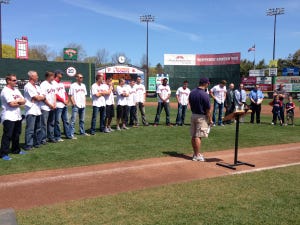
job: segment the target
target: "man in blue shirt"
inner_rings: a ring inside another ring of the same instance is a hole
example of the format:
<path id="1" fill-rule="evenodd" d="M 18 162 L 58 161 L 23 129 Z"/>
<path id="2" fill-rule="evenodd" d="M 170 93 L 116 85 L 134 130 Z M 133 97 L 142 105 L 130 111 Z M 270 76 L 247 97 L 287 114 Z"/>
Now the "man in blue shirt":
<path id="1" fill-rule="evenodd" d="M 211 116 L 210 103 L 210 99 L 208 94 L 205 90 L 208 88 L 209 82 L 208 78 L 201 78 L 199 82 L 199 87 L 192 90 L 189 96 L 189 101 L 192 113 L 191 120 L 191 127 L 190 131 L 192 138 L 191 140 L 194 153 L 193 157 L 193 161 L 206 161 L 201 153 L 200 155 L 201 139 L 203 137 L 208 137 L 209 130 L 209 126 L 213 124 Z"/>
<path id="2" fill-rule="evenodd" d="M 256 84 L 254 89 L 250 91 L 249 97 L 251 101 L 251 110 L 252 110 L 251 114 L 251 118 L 250 123 L 254 123 L 254 116 L 256 113 L 256 123 L 260 124 L 260 122 L 261 104 L 263 100 L 264 96 L 261 90 L 259 90 L 259 86 L 260 85 Z"/>
<path id="3" fill-rule="evenodd" d="M 244 89 L 244 85 L 242 83 L 238 86 L 240 87 L 234 91 L 234 95 L 235 109 L 238 110 L 244 110 L 244 107 L 246 103 L 247 97 L 246 91 Z"/>

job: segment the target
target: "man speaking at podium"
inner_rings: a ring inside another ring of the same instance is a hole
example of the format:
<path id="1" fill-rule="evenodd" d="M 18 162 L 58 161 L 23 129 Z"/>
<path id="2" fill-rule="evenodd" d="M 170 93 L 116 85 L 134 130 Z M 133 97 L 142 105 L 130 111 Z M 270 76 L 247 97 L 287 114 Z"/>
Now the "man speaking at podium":
<path id="1" fill-rule="evenodd" d="M 213 124 L 211 116 L 210 103 L 210 99 L 208 94 L 205 90 L 209 87 L 209 79 L 204 77 L 200 79 L 198 88 L 192 90 L 189 96 L 189 101 L 192 113 L 191 120 L 191 127 L 190 132 L 192 137 L 191 141 L 194 153 L 192 161 L 206 161 L 201 153 L 200 155 L 201 139 L 203 137 L 208 137 L 209 127 Z"/>

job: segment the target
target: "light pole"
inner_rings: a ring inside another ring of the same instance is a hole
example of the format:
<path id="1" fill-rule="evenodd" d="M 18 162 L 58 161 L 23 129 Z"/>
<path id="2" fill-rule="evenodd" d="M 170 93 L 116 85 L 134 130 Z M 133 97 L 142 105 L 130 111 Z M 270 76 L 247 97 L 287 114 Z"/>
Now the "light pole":
<path id="1" fill-rule="evenodd" d="M 2 57 L 2 4 L 9 4 L 10 0 L 0 0 L 0 60 Z"/>
<path id="2" fill-rule="evenodd" d="M 142 15 L 144 16 L 140 16 L 140 22 L 146 22 L 147 27 L 146 40 L 146 65 L 147 63 L 146 67 L 147 65 L 146 72 L 146 79 L 148 79 L 149 68 L 148 55 L 148 24 L 149 22 L 153 22 L 155 21 L 155 17 L 151 15 Z"/>
<path id="3" fill-rule="evenodd" d="M 267 12 L 267 16 L 274 16 L 274 32 L 273 47 L 273 61 L 275 58 L 275 54 L 276 38 L 276 23 L 277 15 L 281 15 L 284 14 L 284 8 L 270 8 L 272 9 L 267 9 L 266 14 Z"/>

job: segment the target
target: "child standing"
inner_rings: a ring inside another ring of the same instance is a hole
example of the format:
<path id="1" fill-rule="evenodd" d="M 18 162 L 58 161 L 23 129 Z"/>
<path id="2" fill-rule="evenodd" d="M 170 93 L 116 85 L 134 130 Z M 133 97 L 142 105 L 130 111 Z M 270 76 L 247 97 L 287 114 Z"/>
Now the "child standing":
<path id="1" fill-rule="evenodd" d="M 293 97 L 291 96 L 288 97 L 289 101 L 290 102 L 286 103 L 286 107 L 287 123 L 286 122 L 287 126 L 291 120 L 291 125 L 295 126 L 294 125 L 294 113 L 295 105 L 293 101 Z"/>
<path id="2" fill-rule="evenodd" d="M 273 106 L 272 112 L 273 114 L 273 119 L 271 124 L 276 126 L 277 118 L 280 122 L 281 127 L 283 124 L 282 125 L 282 120 L 280 112 L 280 107 L 282 107 L 282 101 L 279 100 L 279 96 L 276 96 L 273 101 L 269 103 L 272 107 Z"/>

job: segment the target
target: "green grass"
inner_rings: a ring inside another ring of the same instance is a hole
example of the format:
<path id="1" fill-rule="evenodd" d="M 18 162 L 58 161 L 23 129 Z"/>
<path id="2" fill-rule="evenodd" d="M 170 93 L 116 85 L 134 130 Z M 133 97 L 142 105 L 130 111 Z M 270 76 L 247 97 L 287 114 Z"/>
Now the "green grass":
<path id="1" fill-rule="evenodd" d="M 217 178 L 201 180 L 187 183 L 164 186 L 150 189 L 91 199 L 75 201 L 49 206 L 17 211 L 17 219 L 19 224 L 26 225 L 47 225 L 53 224 L 68 225 L 70 224 L 75 225 L 116 224 L 120 225 L 127 224 L 159 224 L 163 225 L 170 224 L 174 225 L 191 224 L 232 224 L 236 225 L 243 224 L 259 225 L 264 224 L 282 224 L 289 225 L 299 224 L 300 218 L 300 196 L 299 192 L 300 180 L 300 166 L 289 167 L 247 174 L 229 176 Z"/>
<path id="2" fill-rule="evenodd" d="M 154 157 L 160 157 L 175 153 L 184 154 L 191 154 L 192 150 L 190 142 L 189 126 L 179 127 L 168 127 L 161 125 L 156 128 L 152 126 L 147 127 L 133 128 L 127 131 L 115 132 L 110 134 L 96 133 L 96 136 L 84 137 L 78 136 L 78 140 L 66 140 L 62 143 L 50 144 L 29 152 L 25 155 L 12 155 L 13 160 L 4 162 L 0 160 L 0 175 L 25 172 L 58 168 L 62 168 L 128 160 L 140 159 Z M 266 123 L 260 125 L 245 123 L 240 125 L 240 147 L 262 146 L 264 145 L 300 142 L 300 126 L 291 127 L 291 126 L 284 127 L 268 125 L 272 118 L 264 115 L 261 120 Z M 215 151 L 234 148 L 235 125 L 229 125 L 224 127 L 214 127 L 211 132 L 209 138 L 203 140 L 202 149 L 204 152 L 211 151 Z M 154 107 L 147 107 L 146 109 L 149 122 L 153 122 L 156 108 Z M 86 115 L 86 129 L 90 128 L 91 112 L 91 107 L 88 107 Z M 171 109 L 171 122 L 175 122 L 176 114 L 176 109 Z M 161 124 L 165 124 L 165 115 L 162 111 L 161 120 Z M 189 121 L 190 115 L 190 111 L 187 116 L 187 122 Z M 24 142 L 24 131 L 23 133 L 21 142 Z M 249 116 L 244 120 L 249 122 Z M 2 136 L 2 128 L 0 134 Z"/>

